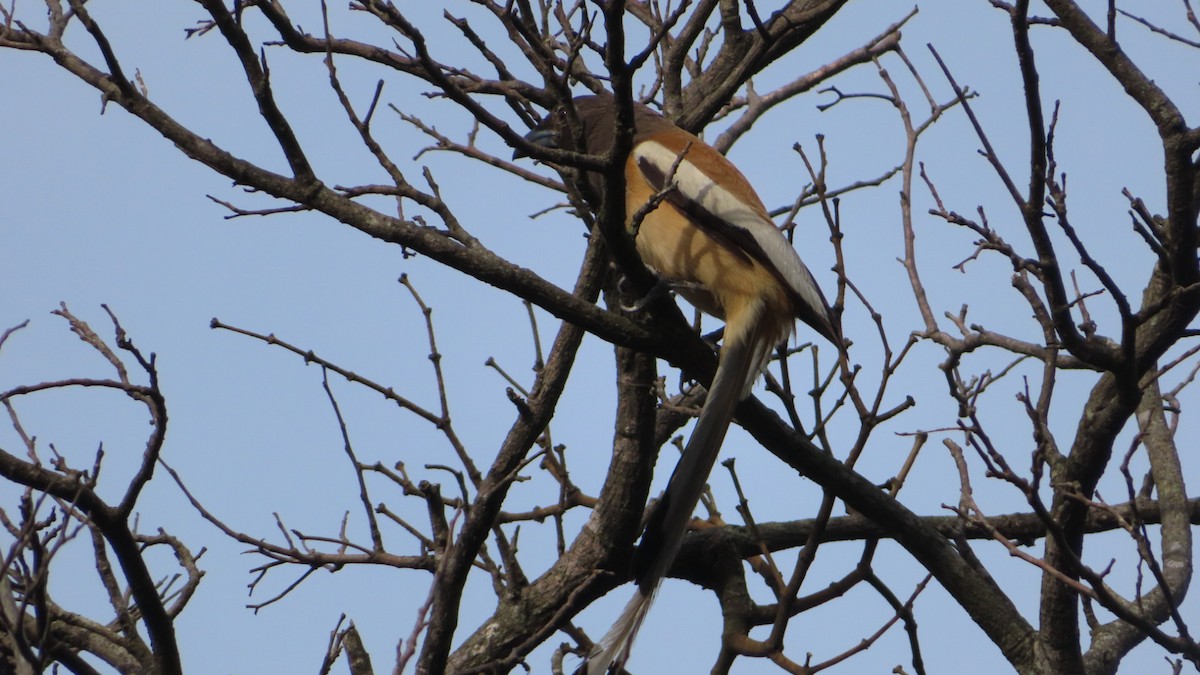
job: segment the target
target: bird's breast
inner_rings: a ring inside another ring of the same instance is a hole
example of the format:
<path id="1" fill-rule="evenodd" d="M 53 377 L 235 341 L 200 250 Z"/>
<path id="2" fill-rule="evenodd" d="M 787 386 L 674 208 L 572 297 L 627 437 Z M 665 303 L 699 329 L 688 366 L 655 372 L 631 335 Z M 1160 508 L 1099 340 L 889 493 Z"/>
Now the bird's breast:
<path id="1" fill-rule="evenodd" d="M 769 306 L 779 306 L 773 310 L 790 316 L 787 295 L 777 279 L 757 261 L 711 236 L 671 204 L 664 201 L 643 215 L 636 231 L 635 244 L 642 261 L 667 280 L 700 287 L 680 290 L 682 295 L 701 310 L 720 318 L 737 313 L 749 303 L 765 303 Z M 630 224 L 658 192 L 635 169 L 627 177 L 626 209 Z"/>

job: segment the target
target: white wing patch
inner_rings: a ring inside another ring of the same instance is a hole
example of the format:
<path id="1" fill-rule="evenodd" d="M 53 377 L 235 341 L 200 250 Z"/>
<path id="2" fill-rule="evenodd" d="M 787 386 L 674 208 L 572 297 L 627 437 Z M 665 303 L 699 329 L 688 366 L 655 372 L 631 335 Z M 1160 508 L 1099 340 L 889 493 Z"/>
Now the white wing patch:
<path id="1" fill-rule="evenodd" d="M 679 195 L 706 211 L 727 227 L 748 233 L 760 249 L 762 256 L 749 251 L 750 256 L 774 267 L 777 273 L 806 304 L 824 315 L 826 302 L 812 276 L 794 249 L 772 221 L 763 214 L 755 205 L 746 203 L 715 182 L 687 158 L 655 141 L 651 140 L 637 144 L 632 150 L 633 157 L 640 164 L 648 164 L 658 170 L 668 182 L 674 182 Z"/>

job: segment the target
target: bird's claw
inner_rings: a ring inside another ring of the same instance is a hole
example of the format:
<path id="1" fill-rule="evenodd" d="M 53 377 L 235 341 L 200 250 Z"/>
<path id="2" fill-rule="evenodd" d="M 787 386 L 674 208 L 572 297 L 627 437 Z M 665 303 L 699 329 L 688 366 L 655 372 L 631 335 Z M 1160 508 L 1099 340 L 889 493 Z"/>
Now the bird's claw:
<path id="1" fill-rule="evenodd" d="M 660 278 L 650 290 L 642 297 L 631 304 L 625 304 L 623 301 L 620 306 L 623 311 L 632 313 L 641 311 L 652 303 L 672 291 L 671 284 Z M 618 285 L 624 295 L 628 282 L 628 278 L 622 278 Z"/>
<path id="2" fill-rule="evenodd" d="M 628 312 L 636 312 L 640 311 L 667 294 L 680 290 L 701 290 L 705 287 L 697 282 L 677 281 L 659 279 L 646 295 L 631 304 L 621 303 L 621 310 Z M 625 277 L 617 284 L 623 292 L 628 281 Z"/>

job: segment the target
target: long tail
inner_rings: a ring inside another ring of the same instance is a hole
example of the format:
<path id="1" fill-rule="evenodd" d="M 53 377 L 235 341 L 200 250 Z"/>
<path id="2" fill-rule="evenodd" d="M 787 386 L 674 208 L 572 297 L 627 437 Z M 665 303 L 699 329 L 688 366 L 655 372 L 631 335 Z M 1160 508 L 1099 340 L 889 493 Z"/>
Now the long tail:
<path id="1" fill-rule="evenodd" d="M 705 403 L 693 432 L 660 500 L 651 515 L 635 555 L 634 564 L 637 590 L 619 618 L 600 642 L 598 650 L 587 661 L 587 675 L 603 675 L 613 668 L 618 673 L 628 657 L 632 644 L 662 580 L 678 553 L 687 527 L 719 451 L 737 405 L 749 388 L 746 383 L 753 381 L 774 344 L 769 344 L 776 336 L 763 334 L 769 331 L 756 327 L 725 345 Z"/>

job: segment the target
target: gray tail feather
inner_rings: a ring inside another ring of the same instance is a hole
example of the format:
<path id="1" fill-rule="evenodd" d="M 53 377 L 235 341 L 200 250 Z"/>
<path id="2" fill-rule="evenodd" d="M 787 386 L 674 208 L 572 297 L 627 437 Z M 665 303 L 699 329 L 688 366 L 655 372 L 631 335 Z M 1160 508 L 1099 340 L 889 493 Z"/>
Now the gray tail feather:
<path id="1" fill-rule="evenodd" d="M 619 670 L 627 659 L 638 630 L 649 609 L 660 583 L 676 557 L 690 520 L 719 451 L 737 405 L 750 388 L 745 383 L 754 381 L 763 350 L 773 348 L 773 344 L 763 347 L 762 343 L 773 338 L 753 329 L 744 339 L 725 345 L 704 406 L 691 436 L 660 500 L 652 512 L 635 555 L 634 568 L 638 589 L 622 614 L 601 641 L 597 650 L 588 660 L 587 675 L 605 675 L 613 665 Z"/>
<path id="2" fill-rule="evenodd" d="M 654 593 L 647 595 L 639 588 L 627 604 L 619 617 L 599 643 L 598 650 L 588 658 L 586 675 L 605 675 L 614 665 L 618 674 L 628 658 L 635 637 L 653 601 Z"/>

